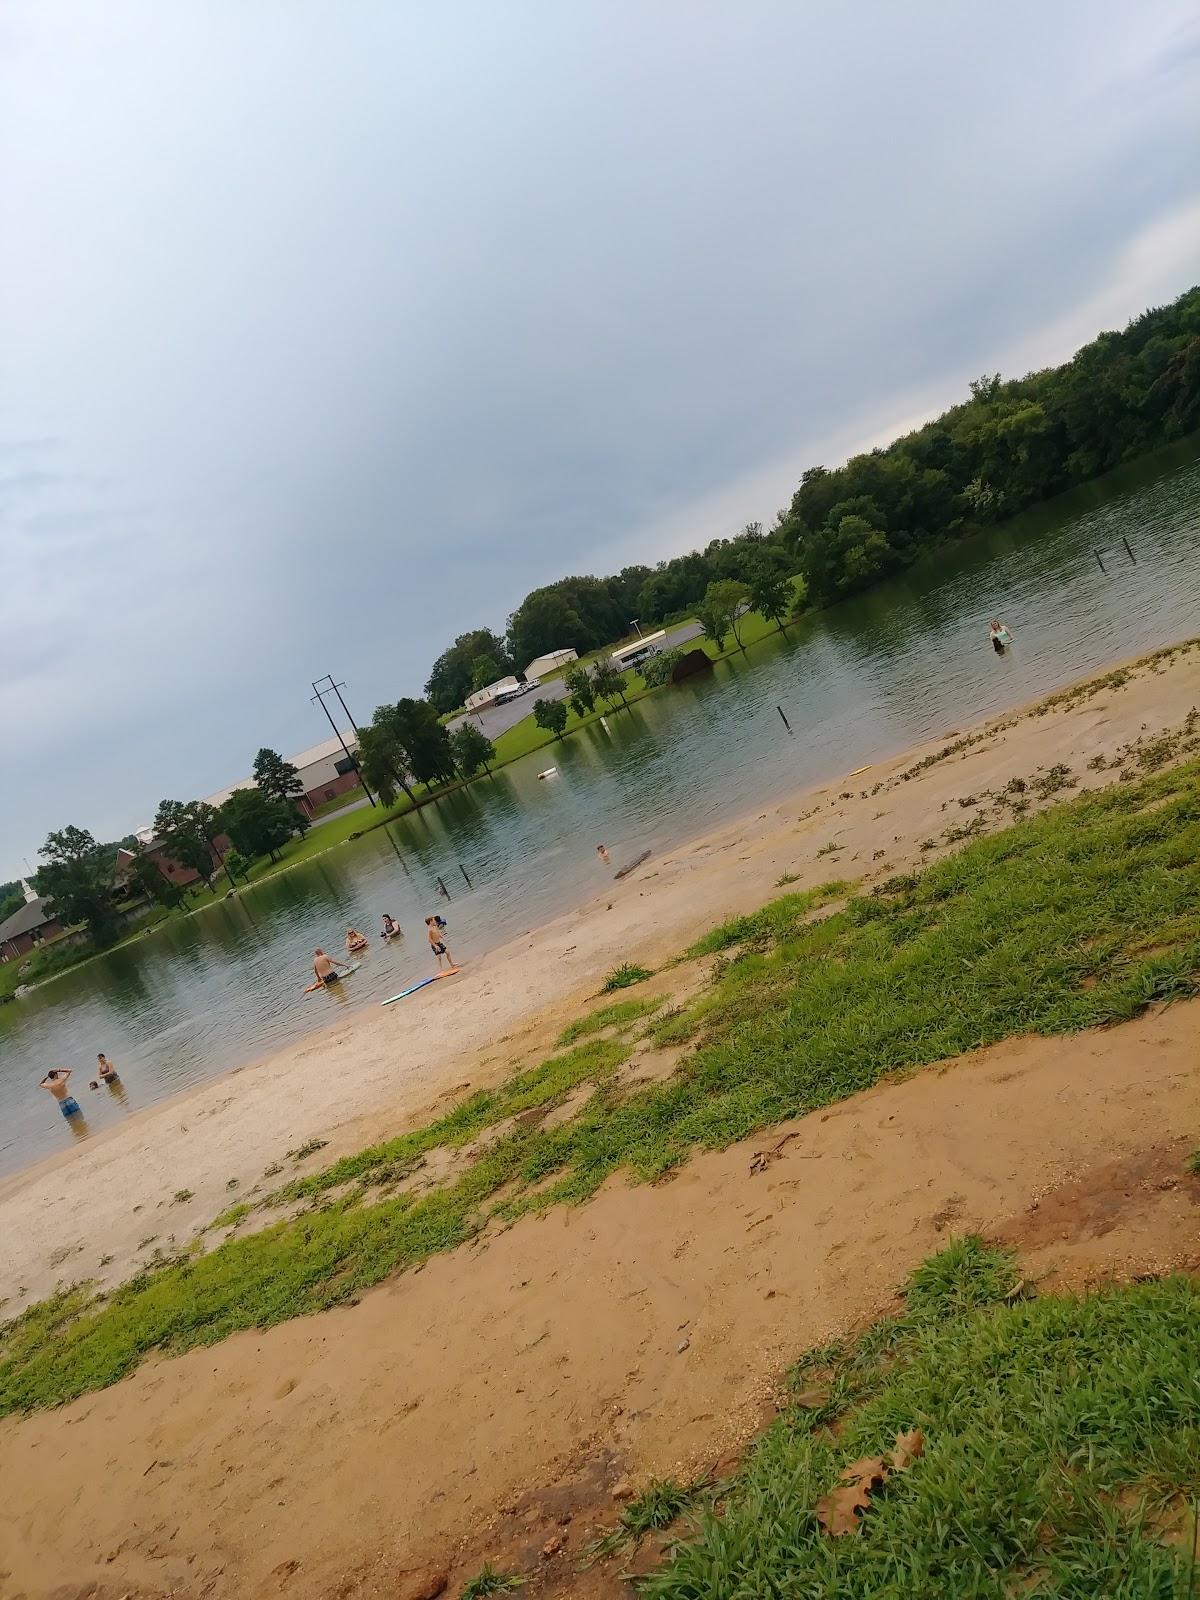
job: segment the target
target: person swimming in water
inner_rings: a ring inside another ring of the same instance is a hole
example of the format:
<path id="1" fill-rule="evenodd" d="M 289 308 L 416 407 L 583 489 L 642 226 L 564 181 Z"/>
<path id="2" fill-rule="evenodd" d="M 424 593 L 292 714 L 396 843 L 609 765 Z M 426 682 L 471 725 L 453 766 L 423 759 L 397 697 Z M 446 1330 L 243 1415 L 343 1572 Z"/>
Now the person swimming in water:
<path id="1" fill-rule="evenodd" d="M 1010 632 L 1003 622 L 998 619 L 992 619 L 990 623 L 990 640 L 994 649 L 997 654 L 1002 654 L 1004 650 L 1011 642 L 1012 637 Z"/>
<path id="2" fill-rule="evenodd" d="M 402 932 L 401 928 L 395 921 L 390 914 L 384 913 L 382 919 L 382 932 L 381 936 L 385 939 L 389 939 Z"/>
<path id="3" fill-rule="evenodd" d="M 358 953 L 367 947 L 368 939 L 360 932 L 352 927 L 347 930 L 346 937 L 346 946 L 349 953 Z"/>

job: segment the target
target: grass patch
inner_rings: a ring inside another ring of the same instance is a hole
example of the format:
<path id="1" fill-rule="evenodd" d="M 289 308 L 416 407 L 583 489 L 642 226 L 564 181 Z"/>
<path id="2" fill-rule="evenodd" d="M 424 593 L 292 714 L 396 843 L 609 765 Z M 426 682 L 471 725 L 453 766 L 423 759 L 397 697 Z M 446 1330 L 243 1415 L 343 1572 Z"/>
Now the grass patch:
<path id="1" fill-rule="evenodd" d="M 757 912 L 731 919 L 713 929 L 685 951 L 684 959 L 693 959 L 725 951 L 735 946 L 766 948 L 796 934 L 809 912 L 847 893 L 849 886 L 843 881 L 832 881 L 805 892 L 787 895 L 770 902 Z"/>
<path id="2" fill-rule="evenodd" d="M 1190 1538 L 1176 1544 L 1200 1486 L 1200 1287 L 1186 1278 L 1106 1290 L 1085 1299 L 1006 1300 L 1016 1287 L 1012 1261 L 974 1240 L 962 1240 L 925 1264 L 910 1282 L 903 1314 L 873 1327 L 854 1346 L 813 1351 L 796 1369 L 797 1396 L 749 1454 L 719 1516 L 708 1513 L 696 1540 L 676 1547 L 668 1564 L 643 1584 L 648 1600 L 748 1600 L 752 1597 L 837 1595 L 845 1600 L 941 1595 L 1010 1600 L 1012 1596 L 1121 1597 L 1125 1600 L 1185 1600 L 1191 1575 Z M 922 1453 L 871 1489 L 853 1532 L 834 1538 L 821 1523 L 817 1509 L 847 1470 L 887 1455 L 897 1435 L 917 1428 L 923 1436 Z"/>
<path id="3" fill-rule="evenodd" d="M 488 1561 L 477 1575 L 468 1581 L 461 1592 L 461 1600 L 478 1600 L 482 1597 L 498 1593 L 512 1591 L 522 1586 L 524 1579 L 516 1575 L 503 1573 L 494 1568 Z"/>
<path id="4" fill-rule="evenodd" d="M 712 1498 L 713 1484 L 706 1478 L 687 1485 L 671 1479 L 653 1480 L 622 1512 L 617 1526 L 599 1539 L 591 1547 L 589 1553 L 597 1558 L 606 1558 L 622 1550 L 636 1547 L 648 1533 L 667 1529 L 686 1512 L 692 1510 Z"/>
<path id="5" fill-rule="evenodd" d="M 896 879 L 813 920 L 812 908 L 846 893 L 840 883 L 781 899 L 701 940 L 692 953 L 732 951 L 703 997 L 655 1027 L 702 1039 L 665 1082 L 622 1083 L 614 1076 L 630 1050 L 621 1040 L 594 1036 L 463 1102 L 429 1125 L 288 1182 L 271 1199 L 313 1203 L 306 1213 L 127 1283 L 102 1304 L 78 1305 L 54 1338 L 0 1342 L 0 1412 L 60 1401 L 121 1377 L 153 1349 L 174 1352 L 341 1302 L 391 1273 L 472 1238 L 487 1223 L 586 1199 L 615 1171 L 641 1182 L 660 1178 L 699 1148 L 720 1148 L 770 1125 L 835 1102 L 895 1071 L 906 1071 L 1021 1032 L 1056 1034 L 1132 1018 L 1151 1003 L 1196 993 L 1200 982 L 1200 762 L 1080 798 L 969 844 L 918 874 Z M 421 1196 L 401 1192 L 363 1206 L 361 1185 L 403 1173 L 437 1146 L 461 1147 L 505 1121 L 457 1175 Z M 559 1105 L 584 1081 L 594 1086 L 583 1106 L 553 1127 L 534 1113 Z"/>
<path id="6" fill-rule="evenodd" d="M 648 969 L 635 963 L 625 963 L 613 969 L 607 974 L 601 989 L 602 993 L 614 992 L 647 980 L 654 974 Z"/>
<path id="7" fill-rule="evenodd" d="M 658 1010 L 663 1004 L 661 999 L 646 998 L 617 1002 L 587 1016 L 575 1020 L 564 1029 L 556 1042 L 559 1048 L 574 1044 L 578 1040 L 609 1028 L 623 1029 L 635 1021 Z"/>

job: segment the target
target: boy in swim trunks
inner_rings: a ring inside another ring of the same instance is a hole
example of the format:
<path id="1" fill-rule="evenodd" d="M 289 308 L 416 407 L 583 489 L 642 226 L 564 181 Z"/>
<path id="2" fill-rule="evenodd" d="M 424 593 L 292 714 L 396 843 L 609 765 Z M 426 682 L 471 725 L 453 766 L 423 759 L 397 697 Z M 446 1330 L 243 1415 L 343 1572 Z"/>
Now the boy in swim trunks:
<path id="1" fill-rule="evenodd" d="M 78 1103 L 69 1092 L 68 1082 L 73 1069 L 50 1069 L 39 1086 L 51 1093 L 58 1103 L 63 1116 L 67 1118 L 81 1114 L 81 1109 Z"/>
<path id="2" fill-rule="evenodd" d="M 441 970 L 443 957 L 446 959 L 447 967 L 451 969 L 455 966 L 454 960 L 441 937 L 441 931 L 446 925 L 441 918 L 434 916 L 426 917 L 427 934 L 432 953 L 435 955 L 439 971 Z"/>

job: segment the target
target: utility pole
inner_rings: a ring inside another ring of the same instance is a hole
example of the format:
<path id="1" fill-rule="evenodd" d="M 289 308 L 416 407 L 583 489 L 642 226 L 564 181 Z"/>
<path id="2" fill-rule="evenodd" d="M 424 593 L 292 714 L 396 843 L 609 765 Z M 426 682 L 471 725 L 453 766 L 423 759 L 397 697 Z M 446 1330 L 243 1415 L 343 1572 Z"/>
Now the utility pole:
<path id="1" fill-rule="evenodd" d="M 321 706 L 348 760 L 358 774 L 360 782 L 372 806 L 377 806 L 376 799 L 363 778 L 358 762 L 347 745 L 344 737 L 325 703 L 324 696 L 329 693 L 335 694 L 348 722 L 356 727 L 340 692 L 346 685 L 335 683 L 332 674 L 328 674 L 321 680 L 312 682 L 313 698 Z M 318 688 L 318 682 L 323 686 Z"/>

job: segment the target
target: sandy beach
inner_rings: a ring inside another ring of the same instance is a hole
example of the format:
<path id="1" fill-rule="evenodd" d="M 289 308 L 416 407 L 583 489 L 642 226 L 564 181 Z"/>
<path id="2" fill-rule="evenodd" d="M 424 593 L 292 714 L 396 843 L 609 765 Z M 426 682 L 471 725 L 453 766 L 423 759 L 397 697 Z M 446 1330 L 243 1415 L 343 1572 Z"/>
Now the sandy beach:
<path id="1" fill-rule="evenodd" d="M 72 1281 L 119 1282 L 154 1252 L 184 1243 L 231 1202 L 273 1186 L 266 1170 L 285 1162 L 288 1173 L 300 1172 L 403 1129 L 450 1092 L 503 1078 L 522 1057 L 550 1045 L 566 1018 L 576 1016 L 614 965 L 633 958 L 654 969 L 715 922 L 764 903 L 786 872 L 799 889 L 835 877 L 870 882 L 929 856 L 919 846 L 946 825 L 943 807 L 968 790 L 1001 786 L 1009 777 L 1062 761 L 1086 788 L 1112 779 L 1086 765 L 1096 754 L 1177 725 L 1200 700 L 1200 645 L 1187 644 L 1138 668 L 1117 688 L 1104 687 L 1103 676 L 1030 707 L 1016 709 L 974 729 L 947 729 L 941 738 L 752 814 L 651 860 L 582 905 L 396 1006 L 358 1013 L 283 1050 L 131 1117 L 125 1124 L 0 1182 L 0 1231 L 7 1240 L 0 1290 L 6 1315 Z M 314 1140 L 328 1141 L 318 1155 L 297 1165 L 287 1155 Z M 928 760 L 966 735 L 974 742 L 943 760 Z"/>
<path id="2" fill-rule="evenodd" d="M 531 1595 L 628 1595 L 619 1562 L 580 1573 L 576 1560 L 633 1481 L 721 1468 L 770 1417 L 781 1373 L 797 1353 L 888 1307 L 904 1272 L 954 1234 L 977 1229 L 1013 1245 L 1038 1281 L 1062 1289 L 1198 1263 L 1194 1228 L 1200 1185 L 1183 1163 L 1200 1116 L 1200 1001 L 1153 1009 L 1133 1023 L 1064 1038 L 1014 1038 L 690 1161 L 669 1183 L 636 1187 L 616 1176 L 586 1205 L 527 1218 L 383 1283 L 349 1306 L 145 1364 L 127 1380 L 55 1410 L 0 1423 L 0 1462 L 14 1537 L 0 1564 L 0 1594 L 43 1600 L 55 1595 L 315 1600 L 450 1594 L 488 1556 L 534 1574 Z M 24 1301 L 73 1278 L 120 1279 L 159 1246 L 185 1240 L 237 1195 L 251 1195 L 271 1165 L 301 1172 L 403 1128 L 437 1101 L 495 1080 L 545 1050 L 619 960 L 658 966 L 724 915 L 760 906 L 785 874 L 795 887 L 887 876 L 941 854 L 960 799 L 1063 764 L 1080 790 L 1114 781 L 1111 762 L 1128 743 L 1177 729 L 1200 699 L 1200 648 L 1191 644 L 853 774 L 671 851 L 584 906 L 400 1007 L 360 1017 L 135 1118 L 115 1135 L 21 1174 L 0 1189 L 7 1293 Z M 658 972 L 647 988 L 679 997 L 682 968 Z M 287 1155 L 312 1137 L 329 1144 L 299 1165 Z"/>

